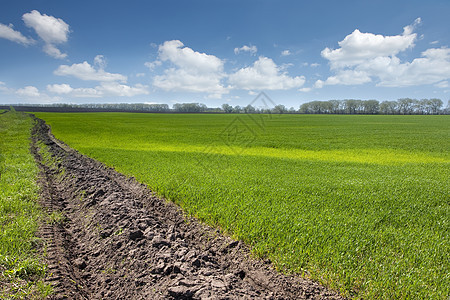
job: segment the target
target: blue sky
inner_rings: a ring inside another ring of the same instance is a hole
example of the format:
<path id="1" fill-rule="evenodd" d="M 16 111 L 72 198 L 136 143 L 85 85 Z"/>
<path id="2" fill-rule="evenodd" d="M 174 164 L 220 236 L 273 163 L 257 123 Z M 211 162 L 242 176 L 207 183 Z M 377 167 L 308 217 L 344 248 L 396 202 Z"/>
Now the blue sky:
<path id="1" fill-rule="evenodd" d="M 298 108 L 301 103 L 314 100 L 345 99 L 363 99 L 394 100 L 404 97 L 417 98 L 440 98 L 447 104 L 450 94 L 450 0 L 408 1 L 233 1 L 206 0 L 202 1 L 88 1 L 32 0 L 26 1 L 3 1 L 0 10 L 0 103 L 109 103 L 124 102 L 155 103 L 200 102 L 212 107 L 226 103 L 245 106 L 261 91 L 265 91 L 274 102 Z"/>

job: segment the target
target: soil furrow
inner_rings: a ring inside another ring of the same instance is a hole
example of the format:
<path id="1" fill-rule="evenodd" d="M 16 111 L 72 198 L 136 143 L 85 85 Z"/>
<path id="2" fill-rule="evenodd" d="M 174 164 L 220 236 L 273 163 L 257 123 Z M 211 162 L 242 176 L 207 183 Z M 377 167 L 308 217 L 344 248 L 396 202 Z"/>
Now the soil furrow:
<path id="1" fill-rule="evenodd" d="M 42 120 L 36 119 L 33 135 L 33 152 L 41 168 L 42 203 L 49 213 L 64 218 L 56 218 L 43 226 L 41 234 L 47 244 L 47 255 L 49 267 L 49 281 L 55 286 L 54 299 L 268 299 L 342 299 L 339 295 L 311 281 L 295 276 L 287 276 L 274 271 L 269 262 L 254 259 L 250 257 L 248 247 L 242 243 L 222 235 L 219 231 L 204 225 L 192 218 L 186 217 L 180 209 L 172 203 L 156 197 L 146 186 L 78 153 L 53 137 L 48 127 Z M 41 143 L 45 144 L 52 158 L 49 164 L 40 153 Z"/>

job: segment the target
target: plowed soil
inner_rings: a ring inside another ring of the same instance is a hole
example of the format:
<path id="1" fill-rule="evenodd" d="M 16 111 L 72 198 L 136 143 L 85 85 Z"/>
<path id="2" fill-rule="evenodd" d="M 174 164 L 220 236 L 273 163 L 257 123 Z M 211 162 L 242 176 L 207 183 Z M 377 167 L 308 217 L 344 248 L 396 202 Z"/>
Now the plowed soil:
<path id="1" fill-rule="evenodd" d="M 45 239 L 49 273 L 47 280 L 55 287 L 51 299 L 342 299 L 337 293 L 330 291 L 316 283 L 297 276 L 284 275 L 275 271 L 269 262 L 251 258 L 247 245 L 223 235 L 217 230 L 188 217 L 175 205 L 154 195 L 146 186 L 111 169 L 94 160 L 80 154 L 52 136 L 48 126 L 42 120 L 36 119 L 33 135 L 32 151 L 41 169 L 40 183 L 42 187 L 42 205 L 53 218 L 41 228 L 41 236 Z M 39 153 L 40 142 L 46 145 L 55 162 L 49 163 Z"/>

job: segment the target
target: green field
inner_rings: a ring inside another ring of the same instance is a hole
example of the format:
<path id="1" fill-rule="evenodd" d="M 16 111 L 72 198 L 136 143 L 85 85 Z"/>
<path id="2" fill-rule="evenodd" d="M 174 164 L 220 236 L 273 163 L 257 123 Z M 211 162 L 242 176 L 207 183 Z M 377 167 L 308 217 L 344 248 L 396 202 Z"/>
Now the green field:
<path id="1" fill-rule="evenodd" d="M 344 295 L 358 298 L 395 299 L 447 299 L 450 293 L 449 182 L 450 116 L 355 116 L 333 115 L 229 115 L 92 113 L 80 114 L 36 113 L 51 125 L 55 136 L 81 152 L 138 179 L 160 194 L 179 204 L 188 212 L 211 224 L 216 225 L 252 246 L 254 254 L 269 257 L 280 270 L 301 273 L 341 291 Z"/>
<path id="2" fill-rule="evenodd" d="M 32 121 L 30 117 L 22 113 L 10 112 L 0 115 L 0 299 L 42 299 L 51 291 L 51 287 L 43 283 L 46 268 L 37 251 L 38 240 L 35 236 L 39 223 L 42 219 L 42 213 L 37 201 L 39 194 L 39 189 L 36 182 L 38 170 L 33 157 L 30 152 L 30 141 Z"/>

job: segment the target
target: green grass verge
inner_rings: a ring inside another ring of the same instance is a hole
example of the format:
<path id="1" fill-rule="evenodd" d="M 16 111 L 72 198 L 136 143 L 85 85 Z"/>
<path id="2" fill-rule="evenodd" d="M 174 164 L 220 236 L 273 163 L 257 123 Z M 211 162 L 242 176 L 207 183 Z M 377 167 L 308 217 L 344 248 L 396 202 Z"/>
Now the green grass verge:
<path id="1" fill-rule="evenodd" d="M 284 115 L 280 116 L 133 114 L 108 113 L 66 114 L 38 113 L 50 123 L 56 136 L 78 150 L 146 183 L 157 192 L 181 205 L 184 209 L 211 224 L 216 225 L 252 245 L 255 254 L 268 257 L 282 270 L 301 273 L 355 298 L 388 299 L 448 299 L 450 283 L 449 208 L 450 116 L 364 116 Z"/>
<path id="2" fill-rule="evenodd" d="M 36 250 L 40 242 L 35 236 L 41 216 L 41 210 L 37 203 L 39 189 L 36 182 L 38 171 L 37 167 L 29 149 L 30 145 L 30 130 L 33 122 L 28 115 L 16 112 L 8 112 L 0 115 L 0 256 L 0 297 L 7 299 L 41 299 L 45 297 L 51 292 L 51 288 L 43 283 L 46 267 L 42 262 Z"/>

